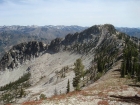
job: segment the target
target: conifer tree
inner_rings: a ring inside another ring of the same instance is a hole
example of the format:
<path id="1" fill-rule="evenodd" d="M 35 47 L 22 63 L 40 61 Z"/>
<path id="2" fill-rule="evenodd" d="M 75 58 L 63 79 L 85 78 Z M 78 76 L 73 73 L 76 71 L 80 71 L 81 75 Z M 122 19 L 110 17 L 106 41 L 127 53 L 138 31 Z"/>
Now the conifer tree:
<path id="1" fill-rule="evenodd" d="M 139 67 L 140 63 L 139 65 L 140 59 L 138 59 L 139 57 L 138 46 L 132 41 L 127 38 L 126 37 L 125 43 L 126 43 L 125 47 L 123 51 L 123 60 L 121 70 L 121 77 L 125 77 L 125 75 L 129 75 L 131 78 L 136 76 L 138 78 L 136 78 L 139 82 L 140 80 L 138 77 L 140 76 L 138 76 L 140 71 Z"/>
<path id="2" fill-rule="evenodd" d="M 125 68 L 126 70 L 125 66 L 125 62 L 126 61 L 122 62 L 121 67 L 121 77 L 124 77 L 125 75 Z"/>
<path id="3" fill-rule="evenodd" d="M 21 98 L 24 94 L 24 92 L 23 88 L 21 88 L 20 92 L 20 96 Z"/>
<path id="4" fill-rule="evenodd" d="M 75 78 L 73 78 L 73 87 L 75 87 L 75 90 L 80 90 L 80 85 L 79 87 L 80 79 L 83 75 L 84 69 L 84 65 L 82 64 L 82 60 L 81 59 L 77 59 L 75 63 L 74 64 L 75 68 L 74 69 L 75 74 Z"/>
<path id="5" fill-rule="evenodd" d="M 68 78 L 67 88 L 67 92 L 65 93 L 69 93 L 70 91 L 70 85 L 69 80 Z"/>

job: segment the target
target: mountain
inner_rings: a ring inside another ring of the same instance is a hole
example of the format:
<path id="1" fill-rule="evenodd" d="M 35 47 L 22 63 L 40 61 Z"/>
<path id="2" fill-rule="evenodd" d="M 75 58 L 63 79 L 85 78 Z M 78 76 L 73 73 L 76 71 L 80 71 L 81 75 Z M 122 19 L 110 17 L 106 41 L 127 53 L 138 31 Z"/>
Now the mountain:
<path id="1" fill-rule="evenodd" d="M 69 80 L 69 84 L 70 92 L 76 90 L 83 90 L 89 86 L 95 85 L 94 83 L 98 81 L 100 77 L 104 79 L 103 84 L 106 78 L 108 80 L 105 76 L 108 72 L 112 72 L 111 76 L 113 81 L 114 79 L 120 86 L 113 87 L 114 81 L 113 83 L 109 81 L 110 87 L 108 87 L 104 84 L 103 86 L 99 86 L 97 89 L 104 87 L 110 88 L 112 85 L 111 89 L 124 88 L 117 82 L 122 80 L 114 78 L 117 75 L 114 73 L 119 72 L 123 77 L 124 69 L 126 72 L 125 76 L 134 76 L 126 73 L 131 73 L 129 70 L 130 68 L 132 74 L 134 72 L 131 68 L 135 68 L 136 78 L 139 74 L 138 70 L 140 66 L 136 63 L 139 62 L 140 52 L 139 53 L 140 46 L 138 46 L 140 39 L 134 40 L 129 36 L 116 30 L 114 26 L 109 24 L 105 24 L 103 25 L 95 25 L 81 32 L 77 32 L 73 34 L 68 34 L 63 38 L 55 38 L 48 44 L 42 43 L 44 42 L 33 41 L 22 43 L 14 46 L 6 53 L 4 55 L 0 61 L 0 91 L 1 95 L 0 96 L 1 104 L 6 103 L 21 103 L 29 100 L 31 101 L 46 98 L 52 97 L 54 95 L 58 95 L 67 93 L 68 84 L 67 86 Z M 114 103 L 114 99 L 109 97 L 109 92 L 107 97 L 108 101 L 110 99 L 110 104 Z M 97 95 L 95 91 L 95 93 L 90 93 L 90 97 L 91 96 Z M 101 91 L 98 93 L 102 96 L 98 97 L 93 97 L 98 98 L 103 97 Z M 129 54 L 133 60 L 127 58 Z M 126 71 L 126 64 L 129 67 Z M 138 90 L 133 91 L 134 93 L 140 91 Z M 131 61 L 133 63 L 127 63 Z M 97 99 L 98 102 L 101 99 Z M 122 66 L 120 65 L 123 61 Z M 115 94 L 113 91 L 113 95 Z"/>
<path id="2" fill-rule="evenodd" d="M 105 39 L 108 38 L 111 40 L 110 42 L 112 42 L 112 41 L 114 37 L 110 35 L 115 34 L 116 34 L 116 30 L 115 30 L 114 26 L 108 25 L 100 26 L 96 26 L 96 25 L 94 26 L 89 28 L 80 33 L 71 34 L 65 35 L 67 36 L 63 39 L 64 38 L 57 38 L 51 41 L 51 42 L 45 50 L 48 52 L 56 53 L 61 51 L 65 51 L 76 52 L 85 54 L 92 49 L 94 49 L 98 47 L 102 42 L 103 41 L 107 42 L 105 43 L 110 43 L 105 41 L 107 40 Z M 1 69 L 4 70 L 5 70 L 8 65 L 3 64 L 3 62 L 5 62 L 9 63 L 9 59 L 11 61 L 11 58 L 15 64 L 16 61 L 20 61 L 20 58 L 26 60 L 26 59 L 29 54 L 30 58 L 31 56 L 35 56 L 39 55 L 35 53 L 39 53 L 38 50 L 40 50 L 40 43 L 35 41 L 35 42 L 22 43 L 16 46 L 13 46 L 3 57 L 1 61 L 1 67 L 5 67 Z M 119 44 L 120 42 L 119 43 L 114 40 L 113 44 L 115 42 Z M 34 49 L 36 49 L 35 51 L 36 52 L 31 52 L 32 50 L 34 51 Z M 43 46 L 43 43 L 41 43 L 41 46 Z M 112 47 L 114 47 L 117 45 L 115 44 L 113 45 L 116 45 Z M 10 62 L 11 65 L 12 62 Z M 28 60 L 31 58 L 27 59 Z M 99 48 L 98 49 L 99 51 Z M 8 61 L 5 61 L 6 60 Z"/>
<path id="3" fill-rule="evenodd" d="M 14 25 L 12 26 L 0 26 L 0 58 L 2 57 L 4 53 L 10 49 L 13 45 L 15 45 L 19 44 L 23 42 L 36 41 L 40 41 L 46 43 L 50 43 L 51 40 L 57 37 L 59 37 L 63 38 L 66 34 L 71 33 L 79 32 L 82 31 L 88 27 L 72 26 L 51 26 L 53 25 L 45 26 L 19 26 Z"/>
<path id="4" fill-rule="evenodd" d="M 128 34 L 128 35 L 140 38 L 140 28 L 134 28 L 120 27 L 116 27 L 117 30 L 124 33 Z"/>
<path id="5" fill-rule="evenodd" d="M 19 26 L 13 25 L 15 26 L 1 26 L 0 28 L 0 32 L 16 33 L 20 34 L 25 35 L 35 36 L 43 38 L 50 40 L 51 40 L 57 37 L 63 37 L 67 34 L 69 33 L 73 33 L 82 31 L 88 27 L 74 26 L 75 25 L 71 26 L 65 26 L 61 25 L 57 26 L 50 25 L 46 26 L 34 26 L 36 25 L 30 26 Z"/>

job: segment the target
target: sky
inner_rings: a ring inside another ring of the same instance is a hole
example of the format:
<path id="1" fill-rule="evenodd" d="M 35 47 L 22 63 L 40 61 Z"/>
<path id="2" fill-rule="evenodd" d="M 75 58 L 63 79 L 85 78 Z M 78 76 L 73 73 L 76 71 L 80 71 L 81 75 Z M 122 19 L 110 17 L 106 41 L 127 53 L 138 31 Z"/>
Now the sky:
<path id="1" fill-rule="evenodd" d="M 25 25 L 23 26 L 30 25 L 36 25 L 40 26 L 49 25 L 68 25 L 66 26 L 74 25 L 85 26 L 89 26 L 109 23 L 107 24 L 112 24 L 117 27 L 140 27 L 140 0 L 0 0 L 0 26 L 7 25 Z"/>

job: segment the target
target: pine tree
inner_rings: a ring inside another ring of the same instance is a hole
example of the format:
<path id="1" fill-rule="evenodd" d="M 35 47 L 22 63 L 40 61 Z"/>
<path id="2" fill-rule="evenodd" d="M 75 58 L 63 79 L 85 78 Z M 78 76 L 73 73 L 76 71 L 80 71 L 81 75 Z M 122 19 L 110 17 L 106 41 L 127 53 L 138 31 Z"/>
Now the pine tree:
<path id="1" fill-rule="evenodd" d="M 98 72 L 102 73 L 105 68 L 104 65 L 105 67 L 105 62 L 102 56 L 100 55 L 101 56 L 97 58 L 97 66 Z"/>
<path id="2" fill-rule="evenodd" d="M 46 97 L 46 95 L 45 94 L 41 94 L 40 97 L 40 99 L 45 99 Z"/>
<path id="3" fill-rule="evenodd" d="M 73 87 L 75 87 L 75 90 L 80 90 L 80 85 L 79 87 L 80 79 L 83 75 L 84 69 L 84 65 L 82 64 L 82 60 L 81 59 L 77 59 L 75 63 L 74 64 L 75 68 L 74 69 L 75 74 L 75 78 L 73 78 Z"/>
<path id="4" fill-rule="evenodd" d="M 122 62 L 121 67 L 121 77 L 123 78 L 125 75 L 125 62 L 126 61 Z"/>
<path id="5" fill-rule="evenodd" d="M 21 88 L 20 92 L 20 96 L 21 98 L 24 94 L 24 92 L 23 88 Z"/>
<path id="6" fill-rule="evenodd" d="M 67 92 L 65 93 L 69 93 L 70 91 L 70 85 L 69 80 L 68 78 L 67 88 Z"/>
<path id="7" fill-rule="evenodd" d="M 125 43 L 126 43 L 125 47 L 123 51 L 123 60 L 124 62 L 122 64 L 121 70 L 122 69 L 121 73 L 121 77 L 124 77 L 126 75 L 130 76 L 130 78 L 135 77 L 136 75 L 137 78 L 136 79 L 140 80 L 138 79 L 139 69 L 139 62 L 140 60 L 138 59 L 139 57 L 138 46 L 127 38 L 126 37 Z"/>

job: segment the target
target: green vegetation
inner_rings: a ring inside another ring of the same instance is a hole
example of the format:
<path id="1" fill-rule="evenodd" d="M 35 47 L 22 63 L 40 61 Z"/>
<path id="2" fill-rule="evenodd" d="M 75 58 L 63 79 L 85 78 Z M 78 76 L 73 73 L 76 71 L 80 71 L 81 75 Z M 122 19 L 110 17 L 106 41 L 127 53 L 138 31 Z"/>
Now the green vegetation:
<path id="1" fill-rule="evenodd" d="M 109 29 L 107 30 L 111 33 L 109 34 L 115 34 L 116 32 L 115 27 L 113 25 L 109 24 L 108 24 L 103 25 Z"/>
<path id="2" fill-rule="evenodd" d="M 118 59 L 118 55 L 120 54 L 119 50 L 124 46 L 120 46 L 116 39 L 114 39 L 109 33 L 108 36 L 102 41 L 101 45 L 97 47 L 95 56 L 94 57 L 94 58 L 91 63 L 91 68 L 90 68 L 86 71 L 86 75 L 88 75 L 88 78 L 89 76 L 91 82 L 93 82 L 100 78 L 103 75 L 110 69 L 111 69 L 111 67 Z M 114 27 L 110 28 L 113 32 L 113 28 Z M 107 27 L 110 27 L 110 25 L 107 25 Z M 114 31 L 115 33 L 115 30 Z"/>
<path id="3" fill-rule="evenodd" d="M 66 74 L 67 71 L 68 73 L 69 68 L 70 67 L 66 66 L 64 67 L 60 70 L 61 76 L 61 78 L 65 78 Z"/>
<path id="4" fill-rule="evenodd" d="M 31 75 L 32 74 L 29 73 L 25 74 L 16 81 L 14 82 L 12 82 L 4 86 L 0 87 L 0 92 L 1 90 L 2 94 L 0 94 L 0 101 L 4 103 L 11 103 L 16 101 L 16 97 L 17 98 L 25 97 L 26 95 L 26 93 L 24 89 L 27 87 L 31 86 L 30 85 L 29 81 L 28 81 Z"/>
<path id="5" fill-rule="evenodd" d="M 0 91 L 2 91 L 10 89 L 15 87 L 16 86 L 17 86 L 22 83 L 28 80 L 29 80 L 29 79 L 31 75 L 32 74 L 28 73 L 26 74 L 25 74 L 16 81 L 14 82 L 12 82 L 4 86 L 0 87 Z M 28 83 L 30 82 L 27 82 L 23 85 L 26 87 L 27 86 L 28 88 L 29 84 Z"/>
<path id="6" fill-rule="evenodd" d="M 126 34 L 125 33 L 121 33 L 117 35 L 118 39 L 122 39 L 125 38 Z"/>
<path id="7" fill-rule="evenodd" d="M 132 78 L 136 77 L 137 80 L 140 81 L 140 61 L 139 57 L 138 46 L 134 43 L 128 38 L 125 39 L 125 44 L 126 44 L 124 49 L 123 52 L 123 61 L 121 67 L 121 77 L 125 77 L 126 76 L 130 78 Z"/>
<path id="8" fill-rule="evenodd" d="M 13 98 L 12 94 L 8 93 L 4 94 L 2 94 L 2 96 L 0 100 L 1 101 L 5 102 L 6 103 L 10 102 L 14 97 Z"/>
<path id="9" fill-rule="evenodd" d="M 73 86 L 75 89 L 76 90 L 80 90 L 80 83 L 79 85 L 81 77 L 84 77 L 84 65 L 82 64 L 82 60 L 81 59 L 77 59 L 75 63 L 74 62 L 75 69 L 74 67 L 75 77 L 73 79 Z"/>
<path id="10" fill-rule="evenodd" d="M 59 71 L 54 72 L 57 73 L 55 74 L 62 78 L 65 78 L 66 77 L 66 73 L 69 71 L 69 67 L 67 66 L 65 66 Z"/>
<path id="11" fill-rule="evenodd" d="M 115 51 L 114 52 L 111 48 L 113 47 L 107 48 L 109 47 L 105 47 L 105 49 L 102 53 L 98 53 L 95 57 L 94 62 L 98 63 L 97 64 L 97 68 L 98 72 L 102 73 L 102 72 L 106 73 L 104 72 L 108 71 L 109 68 L 113 65 L 114 61 L 116 58 L 117 54 L 117 50 Z"/>
<path id="12" fill-rule="evenodd" d="M 98 57 L 97 64 L 98 73 L 99 72 L 103 72 L 103 71 L 105 68 L 105 62 L 103 58 L 102 57 L 103 56 Z"/>
<path id="13" fill-rule="evenodd" d="M 95 80 L 98 80 L 103 74 L 99 72 L 98 72 L 96 77 Z"/>
<path id="14" fill-rule="evenodd" d="M 68 78 L 67 88 L 67 92 L 65 93 L 69 93 L 70 91 L 70 85 L 69 80 Z"/>
<path id="15" fill-rule="evenodd" d="M 25 93 L 24 89 L 21 87 L 20 93 L 20 97 L 22 97 Z"/>
<path id="16" fill-rule="evenodd" d="M 80 42 L 74 44 L 70 46 L 65 46 L 64 49 L 65 50 L 76 52 L 80 54 L 84 54 L 85 52 L 85 54 L 89 52 L 90 50 L 96 46 L 99 39 L 98 35 L 94 40 L 90 40 L 84 43 L 80 43 Z"/>
<path id="17" fill-rule="evenodd" d="M 47 98 L 45 94 L 40 94 L 40 99 L 46 99 Z"/>

